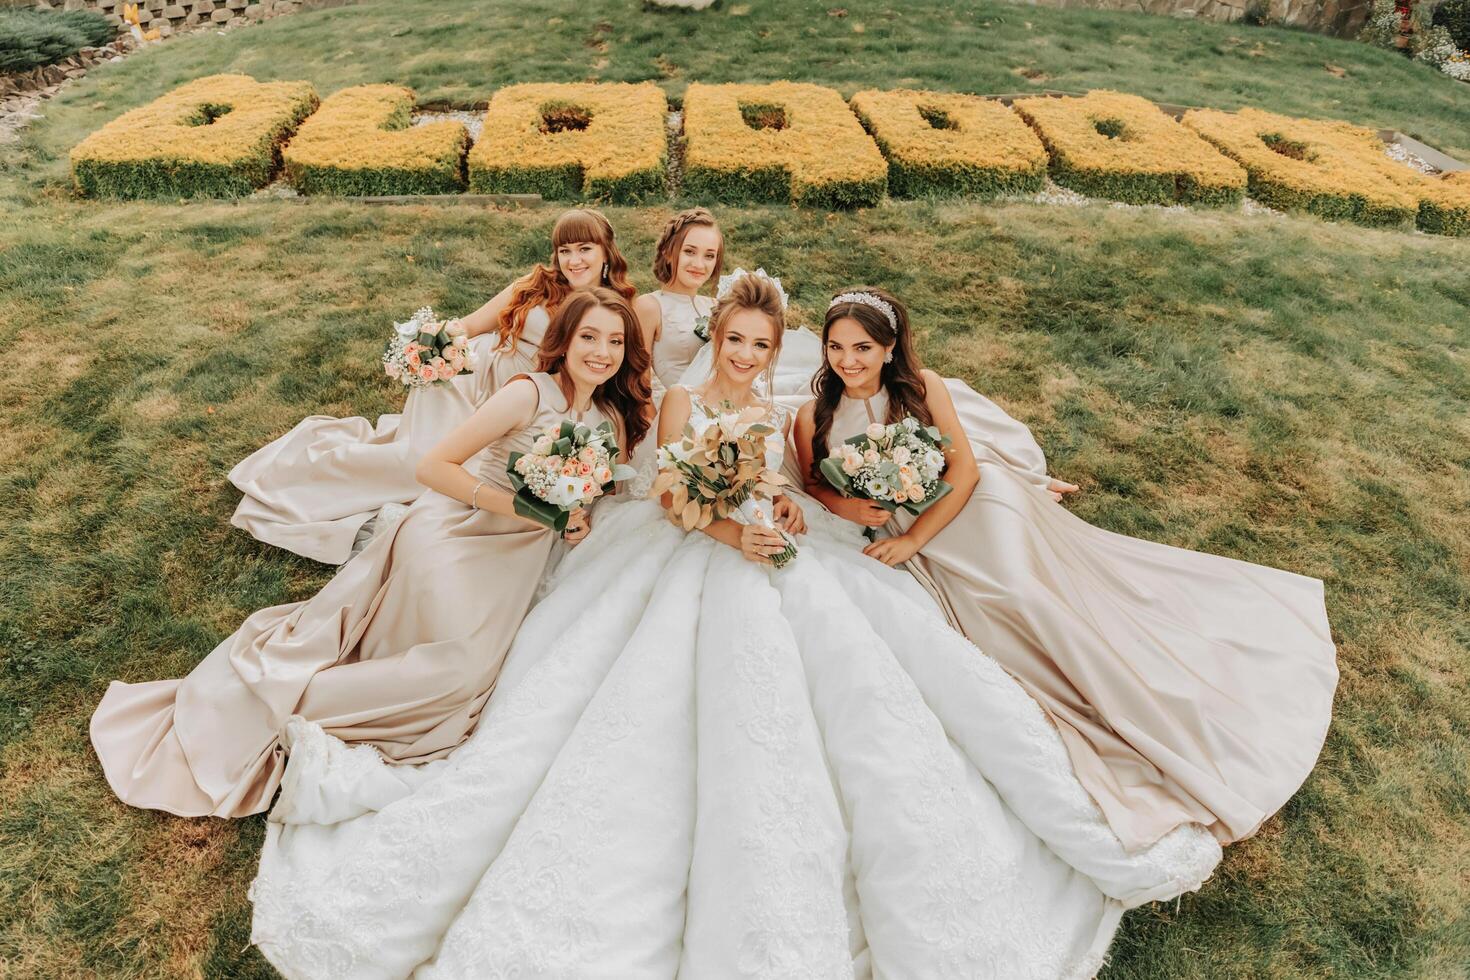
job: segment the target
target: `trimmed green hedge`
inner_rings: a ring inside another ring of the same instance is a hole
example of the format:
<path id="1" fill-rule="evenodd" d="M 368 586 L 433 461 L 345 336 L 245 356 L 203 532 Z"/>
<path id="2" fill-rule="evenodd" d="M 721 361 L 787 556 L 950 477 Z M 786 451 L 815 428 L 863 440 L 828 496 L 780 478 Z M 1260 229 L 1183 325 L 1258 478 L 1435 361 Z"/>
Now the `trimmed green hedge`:
<path id="1" fill-rule="evenodd" d="M 0 72 L 19 72 L 59 62 L 75 54 L 83 47 L 97 47 L 108 44 L 116 38 L 118 32 L 101 14 L 86 10 L 57 11 L 17 8 L 0 10 Z"/>

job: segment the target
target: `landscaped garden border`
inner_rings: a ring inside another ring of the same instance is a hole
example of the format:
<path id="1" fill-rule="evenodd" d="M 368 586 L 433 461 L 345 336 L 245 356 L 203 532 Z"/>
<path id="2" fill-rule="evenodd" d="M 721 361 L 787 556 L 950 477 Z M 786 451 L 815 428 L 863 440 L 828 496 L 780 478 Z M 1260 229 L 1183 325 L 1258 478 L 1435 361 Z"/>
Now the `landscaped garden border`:
<path id="1" fill-rule="evenodd" d="M 537 193 L 552 199 L 603 198 L 622 203 L 646 200 L 667 194 L 667 139 L 665 125 L 666 101 L 661 89 L 651 83 L 517 84 L 497 91 L 487 110 L 482 137 L 468 153 L 469 190 L 476 193 Z"/>
<path id="2" fill-rule="evenodd" d="M 1437 234 L 1470 235 L 1470 178 L 1432 177 L 1385 155 L 1384 139 L 1401 139 L 1342 122 L 1296 119 L 1248 109 L 1232 112 L 1163 106 L 1117 92 L 1018 98 L 1009 109 L 995 97 L 912 91 L 862 91 L 848 105 L 835 90 L 807 83 L 780 82 L 760 85 L 690 85 L 685 95 L 683 197 L 728 203 L 775 202 L 830 209 L 872 206 L 885 196 L 988 195 L 1034 191 L 1046 165 L 1058 182 L 1088 194 L 1135 204 L 1223 205 L 1239 201 L 1245 188 L 1267 205 L 1372 225 L 1408 225 Z M 473 193 L 632 201 L 662 198 L 668 191 L 664 95 L 652 83 L 516 84 L 492 98 L 481 137 L 464 156 L 464 129 L 457 123 L 408 127 L 412 92 L 393 86 L 364 86 L 335 94 L 285 150 L 288 180 L 304 192 L 399 196 L 459 190 L 462 159 Z M 73 175 L 82 194 L 122 197 L 240 196 L 264 185 L 274 171 L 279 147 L 318 104 L 308 82 L 259 83 L 243 75 L 221 75 L 196 80 L 107 124 L 72 150 Z M 1461 164 L 1421 145 L 1438 168 L 1450 170 Z"/>
<path id="3" fill-rule="evenodd" d="M 364 196 L 418 194 L 454 194 L 465 190 L 463 164 L 470 138 L 463 123 L 438 121 L 424 126 L 412 126 L 413 90 L 400 86 L 377 84 L 346 88 L 325 99 L 318 111 L 305 121 L 282 153 L 286 180 L 301 193 Z"/>
<path id="4" fill-rule="evenodd" d="M 245 75 L 213 75 L 191 81 L 147 105 L 124 114 L 80 142 L 69 154 L 77 187 L 87 195 L 133 198 L 160 197 L 238 197 L 268 184 L 277 166 L 282 143 L 320 104 L 312 86 L 306 82 L 259 82 Z"/>
<path id="5" fill-rule="evenodd" d="M 1000 102 L 971 94 L 905 90 L 864 90 L 854 96 L 850 105 L 889 162 L 888 189 L 894 197 L 958 196 L 988 197 L 1013 193 L 1033 193 L 1043 186 L 1049 159 L 1042 142 L 1018 115 Z"/>

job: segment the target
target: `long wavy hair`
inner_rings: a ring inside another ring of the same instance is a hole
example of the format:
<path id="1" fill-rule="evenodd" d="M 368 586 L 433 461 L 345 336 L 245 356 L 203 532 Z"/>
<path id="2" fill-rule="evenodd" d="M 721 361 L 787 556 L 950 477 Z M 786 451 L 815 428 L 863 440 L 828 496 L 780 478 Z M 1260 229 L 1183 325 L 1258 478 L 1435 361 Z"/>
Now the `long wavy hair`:
<path id="1" fill-rule="evenodd" d="M 606 269 L 601 276 L 600 285 L 611 288 L 631 302 L 637 290 L 627 279 L 628 264 L 616 244 L 614 231 L 606 216 L 594 209 L 572 209 L 561 215 L 552 229 L 552 246 L 549 264 L 538 264 L 516 284 L 508 304 L 498 318 L 499 341 L 496 350 L 514 350 L 525 327 L 527 316 L 538 305 L 545 307 L 552 316 L 573 289 L 559 265 L 556 249 L 566 245 L 587 241 L 601 246 L 606 256 Z"/>
<path id="2" fill-rule="evenodd" d="M 896 330 L 882 311 L 862 303 L 844 302 L 831 306 L 825 316 L 821 337 L 823 355 L 822 366 L 812 380 L 814 398 L 814 429 L 812 442 L 813 476 L 820 477 L 819 462 L 829 455 L 828 440 L 834 415 L 845 389 L 844 381 L 831 366 L 826 349 L 831 328 L 839 320 L 849 318 L 858 322 L 873 341 L 883 346 L 892 345 L 893 359 L 881 367 L 880 382 L 889 395 L 886 423 L 896 422 L 910 414 L 925 425 L 933 425 L 933 420 L 926 403 L 926 386 L 922 376 L 923 365 L 915 349 L 907 310 L 897 298 L 887 291 L 876 287 L 860 286 L 843 289 L 837 295 L 852 292 L 869 294 L 893 307 L 897 324 Z"/>
<path id="3" fill-rule="evenodd" d="M 651 355 L 646 346 L 638 319 L 629 301 L 619 292 L 606 287 L 592 287 L 572 291 L 558 308 L 550 323 L 538 357 L 536 371 L 556 375 L 564 394 L 568 394 L 569 379 L 561 373 L 574 335 L 587 313 L 595 308 L 607 309 L 619 315 L 624 327 L 624 350 L 622 363 L 614 376 L 596 387 L 592 401 L 604 414 L 614 419 L 620 430 L 620 447 L 630 455 L 649 430 L 652 413 L 652 400 L 649 377 Z"/>
<path id="4" fill-rule="evenodd" d="M 745 275 L 735 281 L 726 295 L 717 301 L 712 311 L 709 323 L 712 350 L 715 354 L 711 368 L 711 377 L 717 371 L 718 355 L 724 341 L 727 324 L 731 314 L 741 310 L 757 310 L 766 315 L 774 327 L 773 347 L 770 360 L 764 373 L 769 403 L 773 402 L 773 374 L 782 347 L 786 326 L 786 316 L 781 295 L 773 283 L 753 275 Z"/>
<path id="5" fill-rule="evenodd" d="M 723 233 L 712 213 L 704 207 L 695 207 L 678 213 L 666 223 L 656 246 L 652 269 L 655 278 L 662 286 L 674 282 L 678 266 L 679 253 L 690 229 L 697 226 L 712 227 L 720 236 L 720 244 L 717 251 L 714 269 L 709 280 L 717 283 L 719 274 L 724 270 L 724 242 Z"/>

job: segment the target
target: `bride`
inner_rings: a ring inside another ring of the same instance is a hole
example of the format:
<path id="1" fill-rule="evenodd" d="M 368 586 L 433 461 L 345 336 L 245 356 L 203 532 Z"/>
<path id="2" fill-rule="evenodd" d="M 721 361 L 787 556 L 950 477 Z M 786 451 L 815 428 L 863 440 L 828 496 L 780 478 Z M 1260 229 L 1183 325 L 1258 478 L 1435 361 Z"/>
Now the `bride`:
<path id="1" fill-rule="evenodd" d="M 286 977 L 811 977 L 1083 978 L 1097 972 L 1123 909 L 1197 888 L 1221 857 L 1218 843 L 1199 826 L 1182 825 L 1148 847 L 1126 851 L 1072 771 L 1062 741 L 1037 704 L 949 625 L 909 575 L 862 556 L 860 529 L 808 505 L 799 557 L 778 571 L 764 561 L 776 542 L 728 524 L 688 535 L 667 520 L 656 500 L 602 504 L 594 532 L 558 568 L 551 592 L 525 619 L 475 735 L 431 772 L 401 779 L 368 747 L 349 748 L 310 723 L 293 722 L 291 763 L 252 888 L 255 943 Z M 783 297 L 774 281 L 747 274 L 719 300 L 712 317 L 712 375 L 700 386 L 670 391 L 660 437 L 677 430 L 686 411 L 696 427 L 710 401 L 762 405 L 782 432 L 788 413 L 754 393 L 755 378 L 771 375 L 783 338 Z M 788 528 L 804 520 L 795 499 L 782 505 Z M 768 464 L 785 446 L 779 434 L 768 441 Z"/>

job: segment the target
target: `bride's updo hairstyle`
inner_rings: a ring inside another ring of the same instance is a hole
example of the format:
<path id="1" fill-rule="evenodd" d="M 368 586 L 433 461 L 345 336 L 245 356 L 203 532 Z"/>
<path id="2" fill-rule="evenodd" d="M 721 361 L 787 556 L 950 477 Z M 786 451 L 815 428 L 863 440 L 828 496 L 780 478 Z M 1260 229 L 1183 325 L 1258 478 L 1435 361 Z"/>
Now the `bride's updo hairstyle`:
<path id="1" fill-rule="evenodd" d="M 656 246 L 652 270 L 656 280 L 664 286 L 673 282 L 677 273 L 679 256 L 685 239 L 691 227 L 702 226 L 712 228 L 720 237 L 720 244 L 716 255 L 715 266 L 710 278 L 714 281 L 724 268 L 724 243 L 723 234 L 713 214 L 704 207 L 696 207 L 682 211 L 669 220 L 662 232 Z"/>
<path id="2" fill-rule="evenodd" d="M 773 391 L 772 379 L 783 341 L 786 327 L 786 314 L 782 293 L 770 279 L 752 274 L 745 274 L 733 282 L 725 295 L 718 299 L 711 313 L 709 325 L 713 355 L 711 372 L 718 370 L 718 357 L 725 338 L 726 326 L 732 314 L 741 310 L 757 310 L 766 315 L 774 327 L 773 348 L 764 376 L 768 393 Z"/>
<path id="3" fill-rule="evenodd" d="M 553 227 L 551 257 L 548 265 L 538 264 L 516 284 L 507 306 L 498 318 L 499 341 L 495 350 L 513 350 L 524 329 L 527 316 L 537 305 L 543 305 L 553 315 L 573 289 L 559 266 L 556 250 L 563 246 L 581 242 L 597 244 L 604 250 L 606 265 L 598 285 L 610 288 L 631 302 L 637 289 L 627 280 L 628 264 L 616 244 L 614 231 L 608 219 L 596 209 L 573 209 L 562 214 Z"/>
<path id="4" fill-rule="evenodd" d="M 612 311 L 622 319 L 624 331 L 624 350 L 622 363 L 614 376 L 597 387 L 593 395 L 593 403 L 607 416 L 621 420 L 621 448 L 630 454 L 648 432 L 652 415 L 649 373 L 651 356 L 645 344 L 642 330 L 630 302 L 617 291 L 602 286 L 571 291 L 552 317 L 540 349 L 536 370 L 543 373 L 559 374 L 575 334 L 587 313 L 597 307 Z M 565 378 L 559 381 L 565 393 Z"/>
<path id="5" fill-rule="evenodd" d="M 832 325 L 843 319 L 856 320 L 875 343 L 885 347 L 892 345 L 892 360 L 881 365 L 880 382 L 889 395 L 886 423 L 892 423 L 911 415 L 925 425 L 933 425 L 933 420 L 926 403 L 926 386 L 922 376 L 923 366 L 915 349 L 907 310 L 894 295 L 878 287 L 860 286 L 841 290 L 834 298 L 853 293 L 867 294 L 892 308 L 895 322 L 891 322 L 884 311 L 872 305 L 851 301 L 834 303 L 827 311 L 821 332 L 822 364 L 811 384 L 814 395 L 813 474 L 820 477 L 819 462 L 829 455 L 828 440 L 834 415 L 845 389 L 844 382 L 831 365 L 826 351 Z"/>

